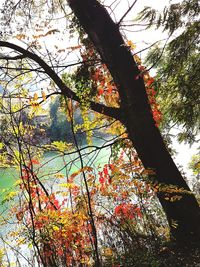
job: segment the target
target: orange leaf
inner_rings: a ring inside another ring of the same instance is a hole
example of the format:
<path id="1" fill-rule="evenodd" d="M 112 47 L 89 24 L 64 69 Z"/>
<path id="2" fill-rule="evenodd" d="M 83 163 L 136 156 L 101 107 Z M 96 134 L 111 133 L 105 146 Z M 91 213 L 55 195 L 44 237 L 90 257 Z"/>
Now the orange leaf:
<path id="1" fill-rule="evenodd" d="M 46 95 L 44 91 L 42 91 L 42 97 L 45 102 L 46 99 Z"/>
<path id="2" fill-rule="evenodd" d="M 33 99 L 35 102 L 38 98 L 38 94 L 36 93 L 34 93 Z"/>

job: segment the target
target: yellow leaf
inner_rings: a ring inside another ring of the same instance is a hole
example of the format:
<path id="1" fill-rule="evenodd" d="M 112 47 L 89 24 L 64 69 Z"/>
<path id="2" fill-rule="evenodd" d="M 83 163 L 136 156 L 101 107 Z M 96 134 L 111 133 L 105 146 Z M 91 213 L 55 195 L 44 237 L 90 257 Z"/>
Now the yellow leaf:
<path id="1" fill-rule="evenodd" d="M 75 186 L 77 186 L 73 183 L 63 183 L 59 184 L 61 187 L 70 188 L 71 189 Z"/>
<path id="2" fill-rule="evenodd" d="M 38 98 L 38 94 L 36 93 L 34 93 L 33 99 L 35 102 Z"/>
<path id="3" fill-rule="evenodd" d="M 53 227 L 52 227 L 54 231 L 58 231 L 59 229 L 59 227 L 54 225 Z"/>
<path id="4" fill-rule="evenodd" d="M 44 91 L 42 91 L 42 97 L 45 102 L 46 99 L 46 95 Z"/>
<path id="5" fill-rule="evenodd" d="M 17 186 L 21 185 L 22 184 L 22 180 L 19 179 L 15 181 L 14 185 Z"/>
<path id="6" fill-rule="evenodd" d="M 72 144 L 71 143 L 67 143 L 62 141 L 55 141 L 52 143 L 53 147 L 54 147 L 61 152 L 68 151 L 72 148 Z"/>
<path id="7" fill-rule="evenodd" d="M 133 51 L 136 47 L 136 46 L 130 39 L 127 43 L 127 44 Z"/>
<path id="8" fill-rule="evenodd" d="M 60 179 L 64 178 L 64 175 L 62 173 L 58 173 L 54 175 L 56 176 L 55 177 Z"/>

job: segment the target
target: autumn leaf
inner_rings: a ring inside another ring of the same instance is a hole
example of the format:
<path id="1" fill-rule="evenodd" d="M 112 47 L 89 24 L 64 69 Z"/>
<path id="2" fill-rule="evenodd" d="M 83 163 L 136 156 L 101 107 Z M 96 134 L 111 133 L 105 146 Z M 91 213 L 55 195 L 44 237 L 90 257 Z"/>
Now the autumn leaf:
<path id="1" fill-rule="evenodd" d="M 101 87 L 99 87 L 98 90 L 98 95 L 103 95 L 104 93 L 104 89 Z"/>
<path id="2" fill-rule="evenodd" d="M 46 99 L 46 95 L 44 91 L 42 91 L 42 97 L 45 102 Z"/>
<path id="3" fill-rule="evenodd" d="M 38 99 L 38 95 L 35 91 L 33 98 L 34 101 L 37 101 Z"/>

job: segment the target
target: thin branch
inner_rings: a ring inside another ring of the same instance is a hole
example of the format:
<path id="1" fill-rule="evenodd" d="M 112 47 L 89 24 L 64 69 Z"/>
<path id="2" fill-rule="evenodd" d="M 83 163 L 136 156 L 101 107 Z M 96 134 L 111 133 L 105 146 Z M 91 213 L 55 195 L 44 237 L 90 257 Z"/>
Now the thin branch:
<path id="1" fill-rule="evenodd" d="M 152 66 L 147 69 L 147 71 L 148 71 L 155 67 L 158 63 L 162 57 L 165 49 L 167 45 L 168 40 L 169 40 L 171 36 L 170 34 L 168 38 L 167 38 L 165 43 L 163 47 L 159 57 L 157 58 L 156 62 L 154 62 Z"/>
<path id="2" fill-rule="evenodd" d="M 134 6 L 136 4 L 137 0 L 135 0 L 125 13 L 121 18 L 117 24 L 119 26 L 124 19 Z"/>
<path id="3" fill-rule="evenodd" d="M 31 265 L 28 266 L 33 266 L 31 262 L 28 260 L 30 259 L 28 259 L 18 250 L 14 247 L 15 246 L 10 245 L 10 243 L 6 241 L 3 237 L 4 236 L 0 236 L 0 237 L 3 242 L 4 243 L 10 247 L 11 249 L 12 250 L 16 252 L 24 259 Z"/>
<path id="4" fill-rule="evenodd" d="M 16 60 L 23 59 L 26 57 L 23 55 L 18 55 L 16 56 L 11 57 L 7 56 L 2 56 L 1 55 L 0 60 L 8 60 L 6 61 L 11 60 Z"/>
<path id="5" fill-rule="evenodd" d="M 36 72 L 45 73 L 45 71 L 41 70 L 39 69 L 41 68 L 34 68 L 36 69 L 32 68 L 33 69 L 26 68 L 22 68 L 12 67 L 0 66 L 0 69 L 13 70 L 17 71 L 21 71 Z M 24 74 L 23 72 L 22 74 Z"/>
<path id="6" fill-rule="evenodd" d="M 133 55 L 136 55 L 146 50 L 151 48 L 152 47 L 156 44 L 162 41 L 166 40 L 166 38 L 164 39 L 162 39 L 155 42 L 141 50 L 134 53 Z"/>

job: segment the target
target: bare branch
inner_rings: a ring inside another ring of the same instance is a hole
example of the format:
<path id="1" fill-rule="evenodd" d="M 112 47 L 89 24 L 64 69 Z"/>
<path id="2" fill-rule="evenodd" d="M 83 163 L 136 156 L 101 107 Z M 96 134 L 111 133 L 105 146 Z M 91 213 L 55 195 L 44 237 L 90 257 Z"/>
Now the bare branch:
<path id="1" fill-rule="evenodd" d="M 5 56 L 0 56 L 0 60 L 17 60 L 25 58 L 25 56 L 23 55 L 18 55 L 13 57 Z"/>
<path id="2" fill-rule="evenodd" d="M 117 24 L 119 26 L 124 19 L 134 6 L 136 4 L 137 0 L 135 0 L 125 13 L 122 17 Z"/>

